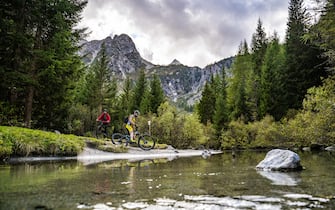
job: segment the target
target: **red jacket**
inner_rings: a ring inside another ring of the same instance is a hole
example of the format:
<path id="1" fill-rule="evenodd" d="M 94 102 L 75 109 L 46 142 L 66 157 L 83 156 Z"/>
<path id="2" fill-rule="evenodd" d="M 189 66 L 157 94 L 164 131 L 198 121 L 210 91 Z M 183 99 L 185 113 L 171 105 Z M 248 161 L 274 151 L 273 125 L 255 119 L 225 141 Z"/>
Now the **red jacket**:
<path id="1" fill-rule="evenodd" d="M 101 121 L 105 124 L 111 123 L 110 122 L 111 118 L 109 114 L 107 112 L 103 112 L 97 119 L 97 121 Z"/>

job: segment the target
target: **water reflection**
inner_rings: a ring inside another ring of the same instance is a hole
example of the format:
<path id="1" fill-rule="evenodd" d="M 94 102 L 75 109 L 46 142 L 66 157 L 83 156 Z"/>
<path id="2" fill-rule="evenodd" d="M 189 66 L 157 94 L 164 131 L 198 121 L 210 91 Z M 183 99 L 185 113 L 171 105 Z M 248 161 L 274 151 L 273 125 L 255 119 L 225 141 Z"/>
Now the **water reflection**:
<path id="1" fill-rule="evenodd" d="M 328 155 L 316 154 L 312 155 L 302 154 L 301 158 L 306 169 L 298 173 L 288 173 L 256 171 L 255 167 L 265 156 L 266 152 L 239 152 L 233 159 L 231 153 L 212 155 L 205 159 L 200 156 L 187 158 L 178 158 L 171 160 L 167 158 L 159 159 L 143 159 L 139 161 L 121 160 L 115 160 L 86 165 L 79 161 L 69 162 L 56 162 L 37 164 L 0 165 L 0 209 L 33 209 L 37 206 L 45 206 L 50 209 L 147 209 L 177 209 L 300 209 L 310 209 L 314 208 L 335 209 L 335 196 L 334 192 L 335 184 L 335 159 Z"/>
<path id="2" fill-rule="evenodd" d="M 271 180 L 273 185 L 294 186 L 298 185 L 301 181 L 301 177 L 299 172 L 287 172 L 269 171 L 264 171 L 258 170 L 260 171 L 257 171 L 260 175 L 270 180 L 270 182 Z"/>
<path id="3" fill-rule="evenodd" d="M 328 199 L 322 199 L 308 195 L 301 195 L 297 194 L 293 195 L 288 194 L 281 197 L 271 197 L 254 195 L 248 196 L 239 196 L 231 197 L 229 196 L 219 197 L 208 195 L 184 195 L 182 200 L 177 200 L 166 198 L 158 198 L 151 200 L 153 201 L 146 200 L 126 202 L 117 207 L 113 207 L 112 203 L 101 204 L 103 203 L 95 204 L 90 206 L 81 204 L 76 207 L 79 209 L 110 210 L 114 209 L 123 210 L 131 209 L 154 210 L 194 210 L 194 209 L 201 210 L 205 210 L 209 209 L 213 210 L 230 209 L 258 209 L 269 210 L 292 209 L 324 209 L 330 200 Z"/>

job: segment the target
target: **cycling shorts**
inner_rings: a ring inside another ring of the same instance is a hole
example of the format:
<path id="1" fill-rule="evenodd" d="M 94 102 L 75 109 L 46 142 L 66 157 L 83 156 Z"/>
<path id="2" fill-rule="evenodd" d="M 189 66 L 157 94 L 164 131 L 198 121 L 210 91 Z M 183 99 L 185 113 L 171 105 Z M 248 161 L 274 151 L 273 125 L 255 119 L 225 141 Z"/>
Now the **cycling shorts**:
<path id="1" fill-rule="evenodd" d="M 125 127 L 126 127 L 129 132 L 133 132 L 134 129 L 133 128 L 130 124 L 127 123 Z"/>

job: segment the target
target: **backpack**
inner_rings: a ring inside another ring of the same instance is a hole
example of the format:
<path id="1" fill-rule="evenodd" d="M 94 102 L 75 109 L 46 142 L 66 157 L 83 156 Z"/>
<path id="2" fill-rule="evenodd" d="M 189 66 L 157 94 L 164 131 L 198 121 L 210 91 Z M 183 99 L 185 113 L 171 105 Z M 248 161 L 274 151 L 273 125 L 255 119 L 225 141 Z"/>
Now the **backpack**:
<path id="1" fill-rule="evenodd" d="M 128 122 L 128 117 L 125 117 L 123 122 L 127 124 Z"/>

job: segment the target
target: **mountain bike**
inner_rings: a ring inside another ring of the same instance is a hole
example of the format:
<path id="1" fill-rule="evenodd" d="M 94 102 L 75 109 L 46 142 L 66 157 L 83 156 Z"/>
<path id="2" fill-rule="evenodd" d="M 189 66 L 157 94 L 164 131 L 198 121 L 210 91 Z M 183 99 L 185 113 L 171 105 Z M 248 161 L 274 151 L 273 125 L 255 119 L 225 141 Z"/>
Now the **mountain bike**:
<path id="1" fill-rule="evenodd" d="M 128 146 L 128 144 L 136 144 L 136 142 L 137 140 L 137 144 L 141 149 L 146 150 L 150 150 L 154 148 L 156 143 L 156 138 L 147 133 L 144 133 L 142 134 L 138 131 L 134 131 L 135 139 L 137 139 L 135 142 L 130 139 L 130 135 L 128 134 L 116 133 L 112 134 L 112 143 L 118 145 L 125 144 L 123 145 Z"/>
<path id="2" fill-rule="evenodd" d="M 97 138 L 108 138 L 108 133 L 107 129 L 108 125 L 103 123 L 102 121 L 98 121 L 97 124 L 96 128 L 94 132 L 94 136 Z"/>

